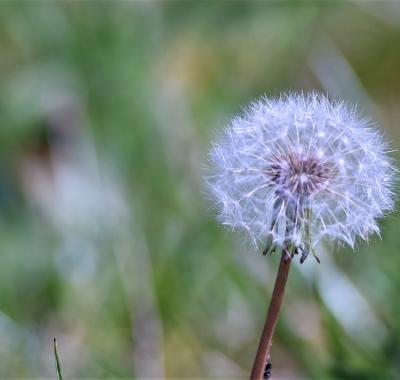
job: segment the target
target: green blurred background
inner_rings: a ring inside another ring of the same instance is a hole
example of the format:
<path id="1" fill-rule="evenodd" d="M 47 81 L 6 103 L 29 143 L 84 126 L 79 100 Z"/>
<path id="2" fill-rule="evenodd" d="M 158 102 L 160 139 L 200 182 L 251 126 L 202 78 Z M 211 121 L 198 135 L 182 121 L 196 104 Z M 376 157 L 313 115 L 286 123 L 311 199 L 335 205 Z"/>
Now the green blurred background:
<path id="1" fill-rule="evenodd" d="M 359 104 L 360 110 L 383 126 L 394 148 L 400 146 L 400 2 L 381 2 L 54 2 L 2 2 L 0 10 L 0 378 L 55 378 L 52 338 L 57 337 L 65 377 L 154 379 L 195 378 L 247 379 L 258 342 L 280 257 L 265 257 L 215 222 L 202 179 L 210 142 L 220 128 L 252 98 L 291 89 L 303 90 L 318 89 Z M 273 349 L 274 379 L 400 379 L 400 220 L 397 212 L 382 221 L 382 237 L 359 245 L 355 253 L 345 250 L 320 252 L 321 265 L 310 259 L 303 264 L 294 263 Z"/>

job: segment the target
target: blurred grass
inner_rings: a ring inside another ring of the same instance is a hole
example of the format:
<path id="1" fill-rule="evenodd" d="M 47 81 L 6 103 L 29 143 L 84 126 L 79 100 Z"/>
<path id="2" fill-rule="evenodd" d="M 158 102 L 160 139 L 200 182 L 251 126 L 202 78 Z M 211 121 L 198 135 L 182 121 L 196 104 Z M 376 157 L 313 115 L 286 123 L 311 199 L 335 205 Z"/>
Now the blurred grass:
<path id="1" fill-rule="evenodd" d="M 64 377 L 187 378 L 246 378 L 258 343 L 278 258 L 264 258 L 231 233 L 223 231 L 213 220 L 201 176 L 210 142 L 218 129 L 249 100 L 264 93 L 274 96 L 287 89 L 319 89 L 357 103 L 383 126 L 395 147 L 399 146 L 400 62 L 400 5 L 395 2 L 197 2 L 31 2 L 0 4 L 0 119 L 0 377 L 55 377 L 51 338 L 57 335 L 63 354 Z M 399 217 L 397 212 L 382 222 L 382 238 L 360 246 L 356 252 L 321 252 L 321 266 L 310 260 L 294 267 L 274 347 L 274 375 L 283 378 L 346 379 L 392 379 L 400 377 L 400 301 Z"/>

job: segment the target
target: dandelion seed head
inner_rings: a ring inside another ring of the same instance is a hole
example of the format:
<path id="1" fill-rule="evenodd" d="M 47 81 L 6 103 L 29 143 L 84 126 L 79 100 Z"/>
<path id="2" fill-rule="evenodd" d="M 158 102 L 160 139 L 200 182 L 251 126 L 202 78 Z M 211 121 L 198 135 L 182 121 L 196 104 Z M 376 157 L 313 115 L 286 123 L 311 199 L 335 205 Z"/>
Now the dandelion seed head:
<path id="1" fill-rule="evenodd" d="M 283 248 L 293 245 L 306 251 L 312 249 L 323 239 L 345 243 L 353 247 L 358 237 L 366 240 L 371 234 L 379 232 L 378 219 L 394 208 L 393 184 L 396 170 L 391 159 L 387 154 L 388 146 L 381 133 L 366 119 L 360 117 L 354 108 L 338 101 L 332 101 L 320 94 L 312 93 L 308 95 L 298 94 L 288 94 L 272 99 L 264 97 L 250 104 L 243 113 L 232 120 L 210 152 L 212 172 L 207 178 L 219 215 L 219 220 L 225 225 L 245 231 L 256 246 L 265 245 L 268 241 Z"/>

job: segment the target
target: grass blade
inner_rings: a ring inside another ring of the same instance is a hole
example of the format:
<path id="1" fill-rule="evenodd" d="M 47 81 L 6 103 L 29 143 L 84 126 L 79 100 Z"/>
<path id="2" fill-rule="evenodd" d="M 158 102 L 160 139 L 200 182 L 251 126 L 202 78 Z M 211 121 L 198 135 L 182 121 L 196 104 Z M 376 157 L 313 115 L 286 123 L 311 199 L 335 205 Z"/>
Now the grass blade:
<path id="1" fill-rule="evenodd" d="M 57 379 L 59 380 L 63 380 L 61 369 L 60 361 L 59 358 L 57 348 L 57 342 L 55 337 L 54 339 L 54 352 L 56 365 Z"/>

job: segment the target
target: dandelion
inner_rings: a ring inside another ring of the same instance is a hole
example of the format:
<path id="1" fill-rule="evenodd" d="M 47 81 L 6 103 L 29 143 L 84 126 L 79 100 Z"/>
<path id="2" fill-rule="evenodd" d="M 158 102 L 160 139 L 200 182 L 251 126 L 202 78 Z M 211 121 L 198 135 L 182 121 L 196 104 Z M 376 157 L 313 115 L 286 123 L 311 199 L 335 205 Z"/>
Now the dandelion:
<path id="1" fill-rule="evenodd" d="M 298 94 L 287 94 L 275 99 L 264 97 L 250 104 L 241 115 L 235 117 L 209 153 L 213 171 L 207 180 L 215 201 L 221 223 L 234 229 L 245 231 L 255 246 L 264 248 L 264 254 L 280 251 L 282 255 L 266 323 L 261 339 L 250 379 L 262 379 L 280 309 L 291 260 L 297 253 L 302 264 L 311 252 L 319 260 L 315 253 L 317 245 L 322 241 L 336 242 L 354 247 L 358 239 L 366 240 L 372 235 L 379 232 L 378 219 L 394 208 L 393 186 L 396 170 L 388 154 L 388 145 L 380 132 L 368 119 L 360 117 L 355 109 L 340 101 L 331 101 L 323 95 L 314 92 L 308 95 Z"/>
<path id="2" fill-rule="evenodd" d="M 208 177 L 208 182 L 215 199 L 220 221 L 225 225 L 245 231 L 256 246 L 261 245 L 269 251 L 279 248 L 287 250 L 291 254 L 302 253 L 302 262 L 322 240 L 346 243 L 353 248 L 358 238 L 365 239 L 380 231 L 376 220 L 393 208 L 393 191 L 394 168 L 391 160 L 386 153 L 388 146 L 380 132 L 372 126 L 368 119 L 360 118 L 355 109 L 347 106 L 342 102 L 332 102 L 323 95 L 313 93 L 308 96 L 289 94 L 276 99 L 263 98 L 250 104 L 243 115 L 235 117 L 211 151 L 210 156 L 214 169 L 214 174 Z"/>

